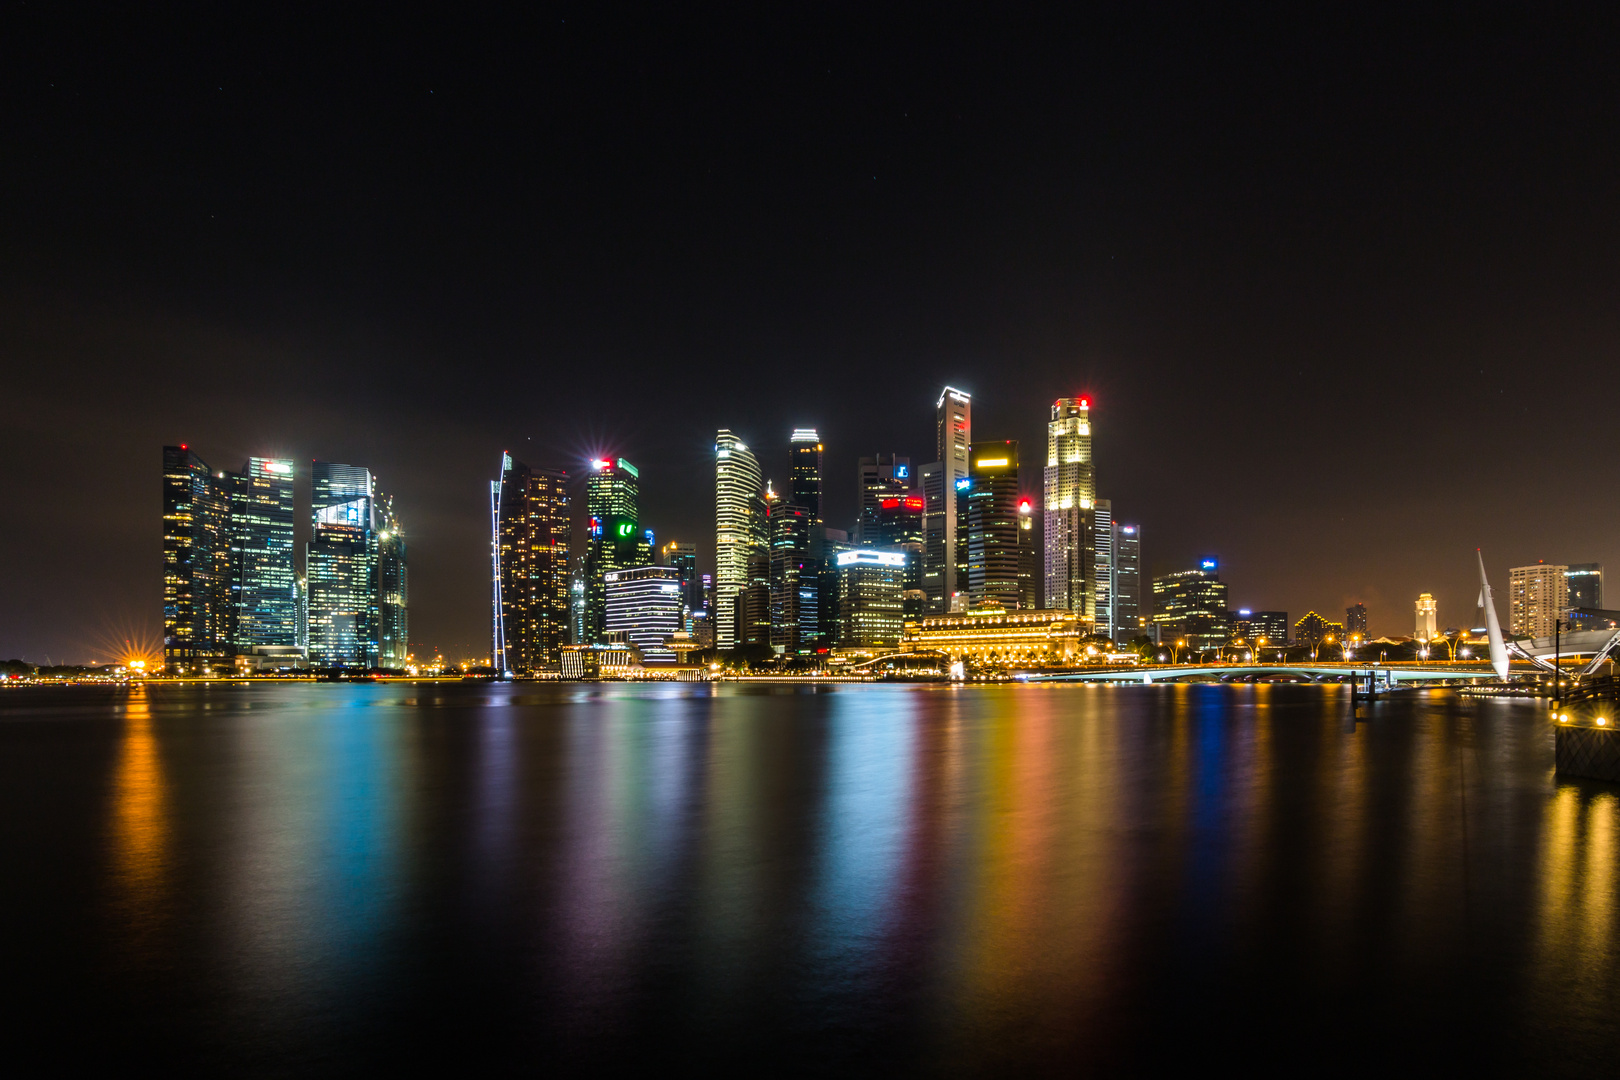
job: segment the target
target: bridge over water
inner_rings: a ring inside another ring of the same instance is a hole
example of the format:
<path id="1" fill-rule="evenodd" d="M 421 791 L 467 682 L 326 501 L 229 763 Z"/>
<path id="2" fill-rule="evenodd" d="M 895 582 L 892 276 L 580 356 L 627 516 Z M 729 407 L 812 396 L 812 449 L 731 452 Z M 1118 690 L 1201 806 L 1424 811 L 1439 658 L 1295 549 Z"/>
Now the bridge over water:
<path id="1" fill-rule="evenodd" d="M 1487 664 L 1436 664 L 1276 663 L 1268 664 L 1168 665 L 1148 667 L 1130 667 L 1046 673 L 1030 673 L 1024 680 L 1031 682 L 1097 682 L 1143 684 L 1173 682 L 1195 678 L 1232 682 L 1286 675 L 1313 682 L 1350 680 L 1364 686 L 1386 688 L 1401 683 L 1492 679 L 1496 672 Z"/>

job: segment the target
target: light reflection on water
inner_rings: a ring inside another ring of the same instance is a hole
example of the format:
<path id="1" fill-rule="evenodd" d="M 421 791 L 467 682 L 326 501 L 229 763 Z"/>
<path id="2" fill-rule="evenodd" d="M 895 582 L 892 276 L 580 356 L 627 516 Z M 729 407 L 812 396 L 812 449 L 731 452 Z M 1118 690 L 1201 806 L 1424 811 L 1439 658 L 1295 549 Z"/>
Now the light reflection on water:
<path id="1" fill-rule="evenodd" d="M 1620 789 L 1554 781 L 1546 729 L 1534 704 L 1419 696 L 1379 703 L 1355 726 L 1337 689 L 1309 687 L 665 687 L 507 686 L 171 688 L 0 698 L 0 758 L 14 854 L 41 866 L 5 893 L 9 914 L 35 931 L 5 946 L 15 971 L 48 963 L 66 986 L 98 986 L 71 1017 L 121 1032 L 126 1053 L 238 1070 L 349 1071 L 363 1062 L 757 1061 L 766 1053 L 782 1068 L 1000 1070 L 1188 1064 L 1225 1054 L 1283 1062 L 1299 1040 L 1325 1040 L 1334 1061 L 1457 1062 L 1584 1067 L 1620 1049 L 1613 1003 L 1620 988 Z M 68 1022 L 44 996 L 37 1029 Z"/>

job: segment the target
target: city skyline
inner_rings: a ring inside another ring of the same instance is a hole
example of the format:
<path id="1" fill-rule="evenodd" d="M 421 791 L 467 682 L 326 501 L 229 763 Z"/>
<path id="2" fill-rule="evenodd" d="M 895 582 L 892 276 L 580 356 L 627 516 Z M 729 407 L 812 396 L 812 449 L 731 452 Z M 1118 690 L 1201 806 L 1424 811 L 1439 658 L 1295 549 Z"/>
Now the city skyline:
<path id="1" fill-rule="evenodd" d="M 1050 401 L 1085 394 L 1104 417 L 1093 440 L 1115 516 L 1145 529 L 1145 578 L 1218 551 L 1236 604 L 1332 616 L 1365 602 L 1374 633 L 1404 629 L 1416 594 L 1436 596 L 1441 626 L 1470 622 L 1476 546 L 1504 591 L 1506 568 L 1544 561 L 1620 564 L 1616 510 L 1554 485 L 1531 514 L 1501 513 L 1502 492 L 1542 486 L 1534 458 L 1502 449 L 1538 416 L 1518 386 L 1531 370 L 1602 401 L 1614 383 L 1618 142 L 1613 68 L 1602 29 L 1555 18 L 1527 40 L 1518 23 L 1481 12 L 1459 48 L 1452 23 L 1357 13 L 1326 36 L 1282 21 L 1220 24 L 1129 15 L 1032 34 L 944 19 L 928 35 L 884 12 L 856 34 L 827 11 L 764 20 L 622 23 L 599 13 L 445 30 L 410 64 L 373 55 L 366 21 L 335 16 L 321 41 L 225 26 L 199 51 L 162 16 L 108 15 L 97 35 L 30 8 L 12 40 L 31 43 L 7 64 L 0 351 L 16 371 L 2 444 L 21 469 L 0 521 L 0 561 L 29 569 L 0 592 L 0 655 L 90 658 L 113 627 L 152 625 L 161 552 L 144 465 L 155 446 L 185 442 L 232 466 L 254 456 L 298 461 L 301 500 L 310 459 L 368 462 L 410 512 L 413 638 L 468 653 L 488 647 L 486 489 L 497 453 L 577 475 L 593 456 L 637 462 L 660 541 L 707 536 L 713 431 L 726 426 L 771 451 L 796 427 L 815 427 L 827 453 L 827 517 L 849 519 L 851 461 L 880 451 L 937 461 L 934 405 L 943 384 L 973 395 L 973 434 L 1042 448 Z M 73 498 L 56 473 L 113 477 L 95 501 Z M 1006 43 L 964 67 L 962 40 Z M 763 466 L 785 489 L 786 461 Z"/>

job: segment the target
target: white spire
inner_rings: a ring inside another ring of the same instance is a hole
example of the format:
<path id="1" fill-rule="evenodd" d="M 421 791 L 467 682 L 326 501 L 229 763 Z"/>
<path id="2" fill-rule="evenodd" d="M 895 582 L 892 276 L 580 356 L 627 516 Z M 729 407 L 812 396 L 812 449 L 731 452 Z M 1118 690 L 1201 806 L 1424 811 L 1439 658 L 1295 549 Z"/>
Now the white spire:
<path id="1" fill-rule="evenodd" d="M 1499 678 L 1506 680 L 1508 676 L 1510 663 L 1497 615 L 1494 609 L 1494 599 L 1488 581 L 1483 563 L 1482 553 L 1476 549 L 1479 564 L 1481 584 L 1480 604 L 1484 609 L 1486 616 L 1490 661 Z"/>

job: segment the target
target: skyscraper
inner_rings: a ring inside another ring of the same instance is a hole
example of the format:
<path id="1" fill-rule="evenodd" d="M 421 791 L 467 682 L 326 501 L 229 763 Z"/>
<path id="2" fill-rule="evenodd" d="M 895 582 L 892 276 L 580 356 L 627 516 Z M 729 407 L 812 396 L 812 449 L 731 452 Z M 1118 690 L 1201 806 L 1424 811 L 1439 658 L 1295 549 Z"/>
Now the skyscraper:
<path id="1" fill-rule="evenodd" d="M 312 537 L 306 549 L 306 566 L 309 594 L 309 657 L 312 666 L 373 668 L 379 665 L 378 602 L 376 584 L 377 540 L 375 494 L 371 475 L 366 468 L 318 461 L 312 465 Z"/>
<path id="2" fill-rule="evenodd" d="M 971 443 L 971 466 L 966 498 L 968 509 L 967 533 L 969 594 L 972 608 L 1000 607 L 1012 611 L 1020 606 L 1019 561 L 1019 457 L 1017 440 Z"/>
<path id="3" fill-rule="evenodd" d="M 1115 615 L 1114 640 L 1120 644 L 1128 644 L 1132 639 L 1147 634 L 1146 622 L 1142 619 L 1141 594 L 1140 528 L 1136 525 L 1116 523 L 1114 527 L 1114 583 Z"/>
<path id="4" fill-rule="evenodd" d="M 789 502 L 804 509 L 810 516 L 812 525 L 823 523 L 823 446 L 815 428 L 793 430 L 790 440 L 790 465 Z"/>
<path id="5" fill-rule="evenodd" d="M 232 617 L 230 635 L 235 653 L 250 654 L 257 647 L 294 648 L 298 647 L 298 619 L 294 554 L 294 468 L 292 460 L 252 457 L 239 474 L 230 474 L 224 479 L 230 490 L 230 524 Z"/>
<path id="6" fill-rule="evenodd" d="M 1565 576 L 1568 608 L 1603 609 L 1603 592 L 1602 565 L 1595 563 L 1569 564 Z"/>
<path id="7" fill-rule="evenodd" d="M 737 598 L 750 583 L 750 558 L 766 551 L 762 476 L 757 459 L 745 443 L 728 429 L 720 429 L 716 439 L 716 528 L 715 623 L 716 647 L 723 650 L 734 649 L 738 643 Z"/>
<path id="8" fill-rule="evenodd" d="M 703 585 L 697 570 L 697 547 L 695 543 L 671 542 L 663 545 L 661 564 L 675 569 L 681 585 L 682 611 L 682 630 L 691 634 L 693 616 L 704 608 Z"/>
<path id="9" fill-rule="evenodd" d="M 501 479 L 493 485 L 496 592 L 494 666 L 497 671 L 529 674 L 559 661 L 561 647 L 570 640 L 569 526 L 567 475 L 563 470 L 533 469 L 503 453 Z"/>
<path id="10" fill-rule="evenodd" d="M 1084 619 L 1097 618 L 1097 564 L 1094 509 L 1095 487 L 1088 398 L 1060 398 L 1053 404 L 1048 425 L 1047 460 L 1044 475 L 1044 505 L 1045 603 L 1048 608 L 1071 610 Z"/>
<path id="11" fill-rule="evenodd" d="M 936 403 L 936 462 L 922 469 L 925 505 L 923 582 L 930 610 L 940 612 L 952 611 L 952 597 L 967 591 L 965 582 L 958 581 L 958 568 L 966 559 L 958 549 L 958 539 L 965 526 L 959 519 L 958 483 L 969 476 L 969 450 L 971 442 L 971 395 L 946 385 Z"/>
<path id="12" fill-rule="evenodd" d="M 1200 560 L 1200 567 L 1153 578 L 1152 585 L 1154 604 L 1153 620 L 1162 644 L 1169 645 L 1185 642 L 1186 647 L 1196 650 L 1218 649 L 1227 642 L 1230 630 L 1228 588 L 1218 577 L 1218 562 L 1213 556 Z"/>
<path id="13" fill-rule="evenodd" d="M 1364 642 L 1368 639 L 1368 630 L 1367 611 L 1365 605 L 1361 603 L 1357 603 L 1346 608 L 1346 616 L 1344 624 L 1345 632 L 1353 641 Z"/>
<path id="14" fill-rule="evenodd" d="M 879 455 L 858 458 L 857 490 L 861 499 L 856 531 L 860 545 L 871 546 L 879 543 L 878 526 L 879 509 L 885 500 L 905 497 L 912 494 L 913 479 L 909 458 L 897 455 Z"/>
<path id="15" fill-rule="evenodd" d="M 838 588 L 839 648 L 887 649 L 897 647 L 904 622 L 903 603 L 905 557 L 902 552 L 868 548 L 860 548 L 838 554 L 835 559 Z"/>
<path id="16" fill-rule="evenodd" d="M 177 674 L 200 673 L 230 654 L 231 593 L 230 506 L 228 488 L 187 445 L 163 448 L 164 655 L 166 671 Z"/>
<path id="17" fill-rule="evenodd" d="M 668 645 L 670 637 L 680 630 L 681 588 L 677 569 L 671 567 L 646 565 L 627 569 L 610 571 L 605 576 L 607 603 L 606 630 L 616 635 L 622 633 L 626 641 L 640 650 L 645 662 L 651 664 L 673 664 L 675 655 Z"/>
<path id="18" fill-rule="evenodd" d="M 791 656 L 803 652 L 806 644 L 802 586 L 813 582 L 814 568 L 808 556 L 809 531 L 813 524 L 810 511 L 806 508 L 777 501 L 769 508 L 770 550 L 769 589 L 770 593 L 770 643 L 777 652 Z M 814 626 L 814 603 L 812 594 L 809 624 Z"/>
<path id="19" fill-rule="evenodd" d="M 1094 500 L 1087 531 L 1093 568 L 1093 611 L 1096 633 L 1111 637 L 1111 629 L 1115 620 L 1115 553 L 1113 543 L 1114 533 L 1111 500 L 1099 498 Z"/>
<path id="20" fill-rule="evenodd" d="M 600 644 L 606 642 L 606 576 L 609 572 L 652 564 L 652 549 L 648 532 L 642 528 L 639 519 L 639 471 L 625 458 L 592 460 L 586 482 L 588 524 L 584 571 L 585 585 L 585 643 Z"/>
<path id="21" fill-rule="evenodd" d="M 1568 607 L 1567 565 L 1538 563 L 1533 565 L 1511 568 L 1509 585 L 1512 634 L 1534 638 L 1554 636 L 1554 623 L 1566 614 Z"/>
<path id="22" fill-rule="evenodd" d="M 381 668 L 401 670 L 406 667 L 409 655 L 408 632 L 408 590 L 406 542 L 402 526 L 395 511 L 393 497 L 379 491 L 377 495 L 378 535 L 376 583 L 378 608 L 378 663 Z"/>

